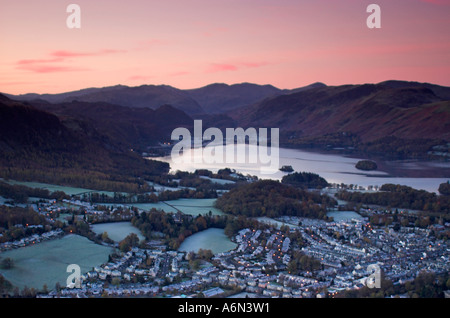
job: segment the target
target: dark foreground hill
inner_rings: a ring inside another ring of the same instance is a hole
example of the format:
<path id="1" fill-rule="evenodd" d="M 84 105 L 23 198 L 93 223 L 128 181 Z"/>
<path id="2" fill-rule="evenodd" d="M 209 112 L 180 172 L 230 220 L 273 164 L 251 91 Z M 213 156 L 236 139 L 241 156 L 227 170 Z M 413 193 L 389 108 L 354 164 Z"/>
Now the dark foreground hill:
<path id="1" fill-rule="evenodd" d="M 49 104 L 51 103 L 32 101 L 32 105 L 39 109 L 47 111 L 56 115 L 69 125 L 71 121 L 78 119 L 90 124 L 93 127 L 101 134 L 108 137 L 113 144 L 123 150 L 129 149 L 133 149 L 140 152 L 145 152 L 147 147 L 156 145 L 161 142 L 170 140 L 171 132 L 178 127 L 189 127 L 193 125 L 193 119 L 182 111 L 169 105 L 164 105 L 154 110 L 149 108 L 137 108 L 127 107 L 101 102 L 92 103 L 75 101 L 68 103 Z"/>
<path id="2" fill-rule="evenodd" d="M 138 180 L 162 174 L 169 170 L 168 164 L 160 162 L 146 160 L 136 153 L 129 150 L 125 150 L 111 138 L 102 134 L 90 123 L 79 118 L 68 118 L 61 120 L 58 116 L 23 103 L 11 100 L 0 94 L 0 177 L 22 180 L 37 181 L 113 191 L 123 191 L 138 192 L 143 183 Z"/>

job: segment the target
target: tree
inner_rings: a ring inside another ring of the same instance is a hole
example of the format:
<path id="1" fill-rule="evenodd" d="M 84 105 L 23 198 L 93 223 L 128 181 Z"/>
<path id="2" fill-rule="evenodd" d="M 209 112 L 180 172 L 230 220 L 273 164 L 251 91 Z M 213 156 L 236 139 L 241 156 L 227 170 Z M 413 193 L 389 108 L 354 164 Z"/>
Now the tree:
<path id="1" fill-rule="evenodd" d="M 1 275 L 0 276 L 0 297 L 3 297 L 3 295 L 7 295 L 11 290 L 13 288 L 12 284 L 8 281 Z"/>
<path id="2" fill-rule="evenodd" d="M 110 239 L 108 234 L 105 230 L 105 232 L 103 232 L 101 236 L 101 240 L 106 243 L 113 243 L 113 240 Z"/>
<path id="3" fill-rule="evenodd" d="M 4 259 L 3 259 L 0 264 L 0 268 L 5 269 L 10 269 L 14 267 L 14 263 L 13 259 L 12 259 L 8 257 Z"/>
<path id="4" fill-rule="evenodd" d="M 292 274 L 293 275 L 297 275 L 298 273 L 298 263 L 296 259 L 292 259 L 288 264 L 287 269 L 288 273 Z"/>
<path id="5" fill-rule="evenodd" d="M 361 160 L 360 162 L 359 160 L 355 166 L 357 169 L 366 171 L 377 170 L 377 168 L 378 168 L 376 163 L 372 161 L 368 160 Z"/>
<path id="6" fill-rule="evenodd" d="M 120 251 L 125 252 L 126 252 L 130 251 L 132 247 L 138 246 L 139 242 L 139 238 L 138 237 L 135 233 L 131 233 L 124 239 L 120 242 L 119 243 L 119 247 Z"/>
<path id="7" fill-rule="evenodd" d="M 449 196 L 450 194 L 450 184 L 448 180 L 446 183 L 441 183 L 438 189 L 439 193 L 443 195 Z"/>

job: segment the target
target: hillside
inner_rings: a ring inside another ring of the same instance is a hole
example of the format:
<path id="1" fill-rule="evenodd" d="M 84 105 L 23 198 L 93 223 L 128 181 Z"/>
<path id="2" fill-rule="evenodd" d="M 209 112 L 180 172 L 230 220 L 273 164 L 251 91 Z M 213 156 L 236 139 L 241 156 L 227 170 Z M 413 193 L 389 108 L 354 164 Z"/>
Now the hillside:
<path id="1" fill-rule="evenodd" d="M 353 137 L 363 143 L 371 142 L 387 136 L 392 136 L 402 139 L 424 138 L 450 140 L 450 101 L 444 98 L 450 89 L 445 87 L 427 87 L 419 85 L 408 85 L 391 81 L 390 83 L 320 87 L 267 99 L 261 102 L 244 108 L 230 115 L 243 127 L 279 127 L 282 141 L 294 144 L 304 138 L 317 137 L 336 134 L 342 134 Z"/>
<path id="2" fill-rule="evenodd" d="M 375 84 L 328 86 L 322 83 L 317 83 L 291 90 L 282 90 L 270 85 L 260 85 L 245 83 L 232 85 L 222 84 L 212 84 L 198 89 L 181 90 L 168 86 L 143 85 L 138 87 L 118 86 L 99 88 L 90 88 L 78 91 L 52 95 L 27 94 L 15 97 L 24 100 L 40 109 L 56 114 L 65 126 L 88 135 L 95 131 L 101 140 L 108 139 L 107 147 L 122 150 L 132 148 L 139 151 L 145 151 L 147 146 L 169 139 L 171 131 L 177 127 L 191 127 L 194 119 L 203 119 L 203 128 L 216 127 L 223 129 L 230 127 L 267 127 L 280 128 L 280 141 L 283 146 L 331 149 L 339 148 L 352 149 L 357 152 L 395 158 L 417 158 L 432 153 L 449 153 L 450 148 L 447 144 L 450 140 L 450 88 L 433 84 L 401 81 L 387 81 Z"/>
<path id="3" fill-rule="evenodd" d="M 0 177 L 29 181 L 35 181 L 114 191 L 139 191 L 140 178 L 147 178 L 167 172 L 169 168 L 168 164 L 144 159 L 134 152 L 122 150 L 120 146 L 109 137 L 99 133 L 93 125 L 79 118 L 68 118 L 64 120 L 53 114 L 23 103 L 14 101 L 0 94 Z"/>
<path id="4" fill-rule="evenodd" d="M 107 137 L 123 150 L 132 148 L 141 152 L 145 151 L 146 147 L 158 144 L 158 142 L 170 140 L 171 132 L 178 127 L 189 127 L 193 125 L 193 120 L 184 112 L 169 105 L 164 105 L 154 110 L 149 108 L 137 108 L 127 107 L 101 102 L 92 103 L 75 101 L 68 103 L 63 103 L 53 104 L 42 102 L 32 101 L 31 104 L 37 108 L 53 113 L 60 117 L 66 124 L 75 119 L 80 119 L 91 124 L 98 132 Z"/>

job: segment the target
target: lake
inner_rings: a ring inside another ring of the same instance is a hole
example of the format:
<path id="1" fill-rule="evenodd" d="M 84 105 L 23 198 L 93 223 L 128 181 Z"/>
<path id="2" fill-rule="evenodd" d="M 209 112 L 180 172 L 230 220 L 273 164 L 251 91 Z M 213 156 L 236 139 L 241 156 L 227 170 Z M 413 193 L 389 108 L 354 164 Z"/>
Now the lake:
<path id="1" fill-rule="evenodd" d="M 279 167 L 286 165 L 291 165 L 296 172 L 310 172 L 318 174 L 324 178 L 330 183 L 339 183 L 352 184 L 365 187 L 372 185 L 376 185 L 380 186 L 387 183 L 392 183 L 410 186 L 417 189 L 421 189 L 432 192 L 437 192 L 440 183 L 445 182 L 450 179 L 448 175 L 439 175 L 440 171 L 448 171 L 450 168 L 450 162 L 435 163 L 433 162 L 414 162 L 416 163 L 398 161 L 392 162 L 384 162 L 378 165 L 386 168 L 386 170 L 368 171 L 361 171 L 355 168 L 356 163 L 360 160 L 368 158 L 360 158 L 348 157 L 343 155 L 313 152 L 296 149 L 279 148 Z M 187 152 L 182 155 L 188 158 L 180 163 L 175 164 L 172 160 L 170 156 L 164 157 L 152 158 L 170 163 L 171 171 L 179 170 L 192 172 L 198 169 L 206 169 L 216 172 L 220 169 L 227 167 L 233 169 L 245 175 L 254 175 L 262 179 L 270 179 L 279 180 L 288 173 L 278 171 L 272 174 L 265 174 L 261 173 L 260 169 L 263 165 L 260 163 L 209 163 L 205 162 L 195 163 L 195 160 L 190 160 L 192 155 L 191 152 Z M 422 177 L 403 177 L 408 171 L 417 173 L 421 169 L 434 177 L 427 177 L 426 173 L 421 174 Z M 248 153 L 248 144 L 246 150 Z"/>
<path id="2" fill-rule="evenodd" d="M 187 252 L 192 251 L 196 252 L 200 249 L 209 249 L 215 254 L 229 251 L 234 249 L 237 245 L 228 238 L 224 233 L 224 229 L 214 228 L 209 228 L 209 229 L 196 233 L 186 238 L 180 246 L 178 250 Z"/>
<path id="3" fill-rule="evenodd" d="M 120 242 L 127 236 L 132 233 L 136 234 L 141 242 L 145 238 L 140 231 L 129 222 L 112 222 L 110 223 L 103 223 L 95 224 L 91 226 L 92 231 L 97 234 L 101 234 L 107 232 L 110 239 L 116 242 Z"/>
<path id="4" fill-rule="evenodd" d="M 92 270 L 93 267 L 98 266 L 108 261 L 108 255 L 112 252 L 112 248 L 96 244 L 84 237 L 72 234 L 56 239 L 0 253 L 0 259 L 8 257 L 12 258 L 15 266 L 11 269 L 7 270 L 0 269 L 0 273 L 15 286 L 21 289 L 26 286 L 35 288 L 41 290 L 45 283 L 50 291 L 54 288 L 58 281 L 62 287 L 66 286 L 67 277 L 71 274 L 66 272 L 68 264 L 78 264 L 81 268 L 82 273 Z"/>

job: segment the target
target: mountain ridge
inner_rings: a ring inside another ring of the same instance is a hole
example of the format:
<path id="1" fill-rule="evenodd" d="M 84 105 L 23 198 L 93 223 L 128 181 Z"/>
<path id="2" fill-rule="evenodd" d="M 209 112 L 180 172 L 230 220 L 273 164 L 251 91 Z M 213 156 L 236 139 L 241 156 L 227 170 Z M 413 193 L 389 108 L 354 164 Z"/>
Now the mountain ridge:
<path id="1" fill-rule="evenodd" d="M 241 109 L 230 116 L 239 124 L 245 127 L 281 127 L 286 137 L 301 136 L 316 136 L 338 132 L 348 132 L 357 134 L 365 141 L 371 141 L 377 138 L 392 135 L 402 138 L 409 138 L 424 137 L 450 139 L 450 114 L 449 101 L 437 95 L 432 88 L 417 85 L 409 86 L 403 84 L 393 89 L 392 85 L 380 84 L 373 84 L 333 86 L 320 87 L 270 98 L 258 103 Z M 441 87 L 443 92 L 450 92 L 450 88 Z"/>

